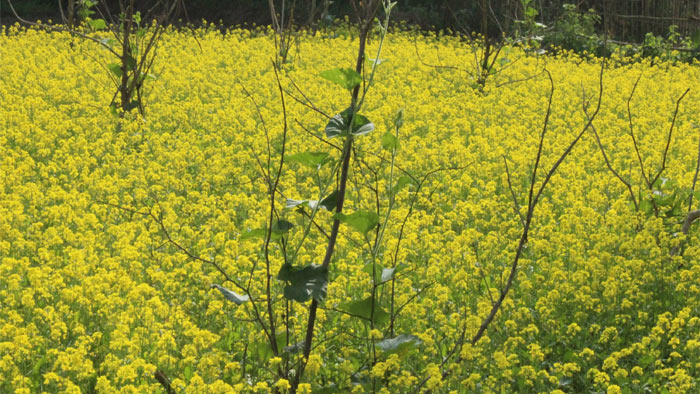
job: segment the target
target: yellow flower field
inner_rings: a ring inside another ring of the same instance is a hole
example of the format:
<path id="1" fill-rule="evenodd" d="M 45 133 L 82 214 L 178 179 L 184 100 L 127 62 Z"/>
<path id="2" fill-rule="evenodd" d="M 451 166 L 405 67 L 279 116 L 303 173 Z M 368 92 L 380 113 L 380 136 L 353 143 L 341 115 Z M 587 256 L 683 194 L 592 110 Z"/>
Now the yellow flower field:
<path id="1" fill-rule="evenodd" d="M 343 226 L 329 274 L 328 295 L 320 306 L 314 347 L 298 392 L 410 392 L 424 379 L 423 391 L 451 393 L 641 393 L 697 393 L 700 389 L 700 241 L 695 227 L 683 237 L 680 219 L 637 213 L 626 188 L 608 169 L 592 130 L 588 130 L 548 185 L 538 206 L 515 283 L 485 337 L 473 346 L 454 347 L 463 332 L 469 338 L 476 332 L 508 275 L 521 230 L 508 183 L 504 157 L 523 214 L 550 89 L 543 67 L 553 75 L 554 93 L 540 171 L 545 173 L 586 123 L 582 99 L 595 109 L 600 63 L 569 54 L 547 57 L 527 54 L 516 48 L 504 48 L 502 71 L 490 77 L 482 93 L 473 88 L 468 72 L 474 54 L 463 42 L 451 37 L 392 31 L 386 38 L 377 72 L 362 113 L 375 123 L 376 131 L 356 140 L 356 156 L 365 161 L 351 169 L 346 210 L 373 209 L 376 200 L 369 187 L 386 190 L 388 166 L 383 166 L 376 183 L 367 169 L 381 165 L 383 135 L 401 108 L 405 115 L 395 164 L 418 179 L 436 169 L 419 190 L 395 260 L 393 253 L 417 185 L 402 188 L 386 228 L 385 247 L 378 257 L 383 267 L 398 265 L 396 280 L 379 288 L 379 308 L 396 313 L 392 324 L 369 325 L 341 311 L 346 302 L 371 296 L 372 283 L 362 237 Z M 272 167 L 278 163 L 284 113 L 273 69 L 274 40 L 266 31 L 204 29 L 167 32 L 158 48 L 154 81 L 146 82 L 145 118 L 130 113 L 120 120 L 107 108 L 114 93 L 105 64 L 114 61 L 97 44 L 62 34 L 9 27 L 0 36 L 0 393 L 165 393 L 153 373 L 161 371 L 181 393 L 286 392 L 290 382 L 278 377 L 278 368 L 299 356 L 291 350 L 273 356 L 251 303 L 229 303 L 212 283 L 236 290 L 212 265 L 193 260 L 169 242 L 167 236 L 193 254 L 215 262 L 236 281 L 250 282 L 252 299 L 263 302 L 267 275 L 259 239 L 240 239 L 247 231 L 266 226 L 270 204 L 260 169 L 267 161 L 266 128 L 272 141 Z M 630 104 L 635 135 L 645 169 L 653 175 L 659 170 L 677 99 L 690 87 L 679 107 L 663 176 L 679 191 L 692 188 L 698 153 L 700 98 L 698 64 L 672 64 L 646 59 L 629 65 L 612 59 L 604 71 L 602 105 L 594 124 L 612 166 L 630 183 L 638 200 L 647 197 L 630 131 L 626 104 L 637 78 L 642 75 Z M 302 36 L 280 74 L 289 125 L 287 155 L 308 151 L 340 153 L 310 134 L 322 136 L 327 119 L 292 98 L 304 100 L 294 84 L 322 111 L 332 116 L 348 107 L 348 93 L 318 75 L 325 70 L 355 66 L 357 34 L 341 30 Z M 283 262 L 277 243 L 271 249 L 273 296 L 293 329 L 281 339 L 283 347 L 302 342 L 309 302 L 284 304 L 283 283 L 274 278 Z M 316 199 L 315 171 L 290 161 L 281 175 L 280 190 L 287 199 Z M 369 368 L 367 338 L 385 338 L 401 333 L 416 336 L 415 347 L 381 353 Z M 325 254 L 326 238 L 314 228 L 297 261 L 318 264 Z M 317 221 L 328 232 L 333 215 L 319 211 Z M 291 208 L 278 212 L 295 224 L 304 220 Z M 373 58 L 380 40 L 372 37 L 367 54 Z M 290 231 L 290 242 L 300 239 L 299 225 Z M 683 246 L 683 255 L 670 252 L 677 245 Z M 143 215 L 150 210 L 163 224 Z"/>

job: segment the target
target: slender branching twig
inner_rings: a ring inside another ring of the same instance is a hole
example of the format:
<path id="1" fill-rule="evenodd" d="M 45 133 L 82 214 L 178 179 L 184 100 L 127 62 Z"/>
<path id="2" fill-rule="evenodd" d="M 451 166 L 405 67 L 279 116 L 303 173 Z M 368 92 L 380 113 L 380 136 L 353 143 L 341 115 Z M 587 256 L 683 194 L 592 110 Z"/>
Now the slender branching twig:
<path id="1" fill-rule="evenodd" d="M 591 122 L 591 129 L 593 132 L 598 146 L 602 154 L 607 167 L 613 174 L 627 189 L 629 193 L 635 208 L 635 212 L 639 210 L 639 204 L 636 199 L 633 191 L 630 182 L 624 179 L 612 166 L 601 141 L 598 133 L 594 125 Z M 584 113 L 589 121 L 590 117 L 587 110 L 587 105 L 584 99 L 583 109 Z"/>
<path id="2" fill-rule="evenodd" d="M 696 167 L 691 188 L 691 192 L 689 196 L 688 207 L 688 211 L 692 211 L 693 199 L 695 190 L 698 178 L 698 175 L 700 171 L 700 139 L 699 137 L 698 148 L 698 152 L 696 160 Z M 697 125 L 695 127 L 698 129 L 700 129 Z"/>
<path id="3" fill-rule="evenodd" d="M 525 219 L 520 211 L 521 209 L 516 195 L 512 185 L 511 176 L 508 166 L 507 158 L 503 155 L 504 164 L 506 172 L 508 185 L 513 201 L 514 205 L 513 207 L 516 214 L 520 218 L 521 225 L 525 226 Z"/>
<path id="4" fill-rule="evenodd" d="M 600 110 L 603 90 L 603 73 L 605 66 L 605 60 L 601 65 L 599 77 L 599 91 L 596 109 L 585 125 L 552 166 L 537 189 L 535 186 L 545 138 L 551 112 L 551 105 L 554 92 L 554 84 L 550 73 L 546 71 L 550 84 L 550 91 L 545 118 L 540 136 L 535 162 L 531 175 L 528 202 L 528 208 L 525 217 L 525 223 L 510 268 L 508 278 L 505 285 L 499 292 L 499 296 L 476 332 L 468 342 L 474 346 L 483 336 L 500 309 L 514 282 L 518 271 L 519 261 L 528 240 L 528 236 L 537 203 L 546 187 L 558 168 L 570 153 L 588 129 Z M 459 353 L 462 347 L 466 342 L 466 335 L 457 340 L 452 350 L 442 363 L 441 369 L 451 357 Z M 428 380 L 427 376 L 414 388 L 413 393 L 418 393 Z M 450 369 L 443 369 L 442 376 L 444 380 L 450 373 Z M 457 356 L 455 363 L 461 362 L 461 356 Z"/>
<path id="5" fill-rule="evenodd" d="M 690 90 L 688 87 L 681 96 L 677 99 L 674 112 L 668 134 L 665 148 L 663 152 L 662 159 L 662 163 L 657 173 L 651 181 L 651 186 L 655 185 L 657 181 L 663 172 L 666 168 L 667 157 L 671 142 L 673 131 L 676 121 L 678 112 L 679 112 L 680 103 Z"/>

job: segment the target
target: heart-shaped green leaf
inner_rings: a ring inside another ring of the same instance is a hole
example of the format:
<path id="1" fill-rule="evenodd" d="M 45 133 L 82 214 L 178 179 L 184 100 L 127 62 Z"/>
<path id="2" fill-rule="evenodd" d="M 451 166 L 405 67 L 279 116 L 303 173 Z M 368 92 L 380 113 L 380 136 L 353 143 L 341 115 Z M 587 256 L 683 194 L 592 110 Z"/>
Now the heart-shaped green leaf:
<path id="1" fill-rule="evenodd" d="M 364 234 L 375 228 L 379 222 L 379 217 L 375 212 L 367 211 L 356 211 L 349 215 L 338 212 L 333 217 L 343 223 L 347 224 L 354 229 Z"/>
<path id="2" fill-rule="evenodd" d="M 121 78 L 122 74 L 122 70 L 120 65 L 116 63 L 111 63 L 107 65 L 107 67 L 117 78 Z"/>
<path id="3" fill-rule="evenodd" d="M 326 152 L 304 152 L 287 156 L 287 160 L 299 163 L 306 166 L 317 169 L 319 168 L 329 160 L 329 154 Z"/>
<path id="4" fill-rule="evenodd" d="M 403 351 L 421 344 L 422 342 L 419 338 L 413 335 L 401 334 L 396 337 L 392 338 L 388 338 L 380 341 L 376 343 L 376 346 L 384 352 L 387 353 L 393 353 Z"/>
<path id="5" fill-rule="evenodd" d="M 375 125 L 366 117 L 360 114 L 355 114 L 354 119 L 352 108 L 348 108 L 343 111 L 332 118 L 326 126 L 325 131 L 327 138 L 333 138 L 339 136 L 347 136 L 349 131 L 353 136 L 358 136 L 367 134 L 375 129 Z M 351 129 L 349 126 L 351 120 L 353 124 Z"/>
<path id="6" fill-rule="evenodd" d="M 370 122 L 368 118 L 360 114 L 355 114 L 353 121 L 353 125 L 351 133 L 356 136 L 364 135 L 369 133 L 375 129 L 375 125 L 371 122 Z"/>
<path id="7" fill-rule="evenodd" d="M 345 68 L 337 68 L 335 69 L 327 70 L 320 73 L 320 76 L 330 81 L 335 83 L 348 90 L 352 90 L 354 88 L 362 82 L 362 78 L 360 74 L 355 71 L 351 69 Z"/>
<path id="8" fill-rule="evenodd" d="M 285 264 L 281 268 L 278 274 L 278 279 L 289 283 L 284 287 L 284 297 L 290 300 L 300 302 L 304 302 L 312 298 L 322 302 L 326 295 L 328 276 L 328 269 L 318 265 L 312 264 L 302 268 L 298 268 Z"/>
<path id="9" fill-rule="evenodd" d="M 368 321 L 372 319 L 375 325 L 381 325 L 389 320 L 390 315 L 380 307 L 376 301 L 373 306 L 372 297 L 368 297 L 358 301 L 352 301 L 340 304 L 338 307 L 339 310 L 344 311 L 354 316 Z"/>
<path id="10" fill-rule="evenodd" d="M 391 192 L 391 193 L 395 195 L 402 189 L 406 186 L 414 182 L 413 181 L 410 177 L 404 175 L 404 176 L 399 177 L 396 184 L 392 187 Z"/>
<path id="11" fill-rule="evenodd" d="M 389 132 L 387 132 L 382 135 L 381 143 L 383 148 L 384 149 L 391 152 L 397 149 L 398 149 L 398 140 L 396 136 Z"/>

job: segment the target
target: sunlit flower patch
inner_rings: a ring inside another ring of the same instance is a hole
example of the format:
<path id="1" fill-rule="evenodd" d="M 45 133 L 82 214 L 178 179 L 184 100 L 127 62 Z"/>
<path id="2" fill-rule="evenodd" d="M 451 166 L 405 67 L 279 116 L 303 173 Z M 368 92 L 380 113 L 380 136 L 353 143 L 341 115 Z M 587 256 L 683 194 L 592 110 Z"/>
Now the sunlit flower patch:
<path id="1" fill-rule="evenodd" d="M 286 392 L 291 381 L 277 377 L 276 368 L 286 360 L 272 355 L 248 305 L 228 303 L 214 287 L 224 279 L 214 267 L 191 259 L 168 242 L 157 223 L 140 214 L 151 209 L 161 216 L 171 238 L 194 254 L 216 261 L 232 278 L 247 278 L 252 271 L 253 295 L 264 296 L 265 265 L 258 264 L 260 243 L 240 236 L 265 224 L 268 200 L 257 157 L 266 160 L 266 127 L 274 147 L 282 132 L 281 102 L 272 67 L 274 40 L 266 31 L 204 29 L 166 33 L 145 95 L 146 115 L 115 118 L 107 108 L 114 92 L 104 65 L 110 55 L 91 43 L 66 35 L 9 27 L 0 36 L 0 392 L 164 392 L 153 374 L 161 370 L 179 393 Z M 357 151 L 369 165 L 377 165 L 382 135 L 399 109 L 405 110 L 397 165 L 418 178 L 437 168 L 422 187 L 396 256 L 402 274 L 395 284 L 396 307 L 402 306 L 392 330 L 417 337 L 416 348 L 383 356 L 371 369 L 362 368 L 368 349 L 357 337 L 386 336 L 387 326 L 372 331 L 364 324 L 332 309 L 345 302 L 367 296 L 369 277 L 356 235 L 343 229 L 331 268 L 328 295 L 319 314 L 318 340 L 298 392 L 310 393 L 334 385 L 340 392 L 363 391 L 358 382 L 375 378 L 387 392 L 409 392 L 421 381 L 433 392 L 521 392 L 696 393 L 700 388 L 700 241 L 694 229 L 686 237 L 683 257 L 669 251 L 682 240 L 679 223 L 636 212 L 624 185 L 608 170 L 593 133 L 586 133 L 543 194 L 514 287 L 484 339 L 458 350 L 460 362 L 444 361 L 463 331 L 472 336 L 505 281 L 520 232 L 503 160 L 508 162 L 514 191 L 523 211 L 549 92 L 544 67 L 552 74 L 555 89 L 542 166 L 549 168 L 586 121 L 582 102 L 595 102 L 600 64 L 568 54 L 545 58 L 508 47 L 501 56 L 503 71 L 491 76 L 482 92 L 474 88 L 469 72 L 474 53 L 454 37 L 396 32 L 387 35 L 375 82 L 364 109 L 379 131 L 358 140 Z M 681 188 L 692 187 L 698 148 L 698 66 L 646 61 L 618 66 L 613 59 L 604 72 L 602 106 L 594 123 L 612 165 L 632 183 L 636 194 L 643 183 L 629 128 L 627 100 L 640 73 L 641 78 L 629 107 L 644 168 L 658 171 L 677 98 L 691 87 L 679 109 L 663 175 Z M 347 94 L 318 76 L 322 70 L 353 66 L 357 38 L 350 30 L 302 35 L 280 77 L 286 94 L 302 98 L 294 83 L 322 111 L 334 115 L 347 107 Z M 288 154 L 332 149 L 308 133 L 322 136 L 325 118 L 287 95 L 286 100 L 289 124 Z M 314 199 L 314 174 L 296 162 L 287 165 L 279 188 L 288 199 Z M 393 250 L 415 186 L 398 193 L 398 204 L 387 228 L 387 251 Z M 295 323 L 286 341 L 294 345 L 302 339 L 307 307 L 297 302 L 288 315 Z M 312 232 L 312 241 L 299 251 L 301 262 L 318 262 L 325 250 L 324 237 Z M 375 203 L 363 188 L 352 186 L 349 210 Z M 332 215 L 320 212 L 319 222 L 329 228 Z M 271 261 L 278 269 L 282 262 L 278 253 Z M 369 54 L 376 50 L 377 40 L 370 40 Z M 352 182 L 362 185 L 359 169 Z M 381 255 L 387 266 L 394 255 Z"/>

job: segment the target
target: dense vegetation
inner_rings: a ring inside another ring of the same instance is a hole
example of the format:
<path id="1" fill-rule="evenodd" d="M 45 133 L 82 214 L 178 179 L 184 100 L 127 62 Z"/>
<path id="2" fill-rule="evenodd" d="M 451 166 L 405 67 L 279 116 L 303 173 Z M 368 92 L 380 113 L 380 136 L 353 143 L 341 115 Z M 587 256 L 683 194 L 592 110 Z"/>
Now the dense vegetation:
<path id="1" fill-rule="evenodd" d="M 655 55 L 618 45 L 606 52 L 542 51 L 543 43 L 525 34 L 506 43 L 389 28 L 383 15 L 366 7 L 358 25 L 289 33 L 282 28 L 226 29 L 211 25 L 192 30 L 141 24 L 109 24 L 92 18 L 72 33 L 14 26 L 0 31 L 0 307 L 0 392 L 191 392 L 351 392 L 692 393 L 700 390 L 700 243 L 697 228 L 699 149 L 697 61 L 669 47 Z M 149 55 L 143 49 L 155 30 L 158 44 Z M 122 101 L 119 92 L 138 85 L 138 92 Z M 115 42 L 102 40 L 111 28 Z"/>
<path id="2" fill-rule="evenodd" d="M 526 19 L 529 7 L 536 11 L 536 18 L 538 22 L 556 30 L 556 25 L 568 20 L 566 4 L 573 4 L 579 13 L 596 16 L 600 19 L 596 25 L 596 34 L 607 33 L 613 39 L 638 43 L 643 41 L 646 34 L 650 32 L 657 36 L 666 36 L 671 25 L 678 25 L 682 34 L 689 35 L 700 29 L 700 4 L 693 0 L 620 0 L 616 1 L 602 0 L 529 0 L 402 0 L 393 17 L 397 23 L 401 21 L 426 30 L 481 31 L 485 19 L 491 33 L 498 35 L 502 33 L 511 34 L 518 28 L 517 21 Z M 244 25 L 271 25 L 268 0 L 197 0 L 187 2 L 189 21 L 196 23 L 203 19 L 215 22 L 220 21 L 227 26 Z M 274 0 L 278 8 L 285 1 L 288 9 L 293 5 L 296 24 L 300 26 L 323 25 L 348 15 L 353 16 L 350 1 L 310 0 Z M 21 16 L 32 19 L 47 19 L 60 20 L 60 13 L 55 0 L 14 0 L 14 4 Z M 0 16 L 6 24 L 14 19 L 7 0 L 0 0 Z M 138 5 L 142 11 L 150 7 L 156 0 L 139 0 Z M 111 5 L 112 9 L 118 9 L 119 0 L 101 0 Z M 63 0 L 59 3 L 65 7 L 69 0 Z"/>

